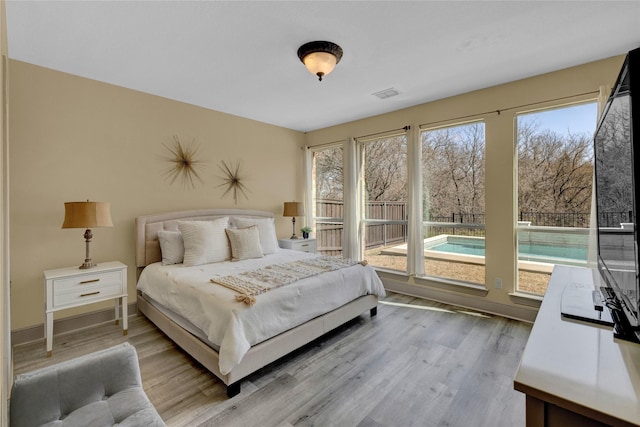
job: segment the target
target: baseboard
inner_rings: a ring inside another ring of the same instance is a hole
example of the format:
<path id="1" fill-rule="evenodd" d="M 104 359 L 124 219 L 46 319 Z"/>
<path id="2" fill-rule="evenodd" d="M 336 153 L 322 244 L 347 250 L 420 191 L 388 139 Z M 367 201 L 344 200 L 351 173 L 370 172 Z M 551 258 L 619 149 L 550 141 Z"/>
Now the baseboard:
<path id="1" fill-rule="evenodd" d="M 109 308 L 102 310 L 96 311 L 54 320 L 54 336 L 58 334 L 65 333 L 95 325 L 115 320 L 115 314 L 113 308 Z M 11 345 L 18 345 L 44 339 L 44 324 L 42 324 L 11 331 Z M 137 314 L 137 305 L 134 301 L 127 306 L 129 316 Z"/>

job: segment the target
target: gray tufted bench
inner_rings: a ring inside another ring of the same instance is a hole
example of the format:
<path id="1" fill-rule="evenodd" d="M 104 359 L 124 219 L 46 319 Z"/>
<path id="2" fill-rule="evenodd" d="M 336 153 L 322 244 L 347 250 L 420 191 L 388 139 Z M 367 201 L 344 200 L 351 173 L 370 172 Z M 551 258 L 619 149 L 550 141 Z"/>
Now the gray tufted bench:
<path id="1" fill-rule="evenodd" d="M 138 426 L 165 426 L 163 421 L 143 391 L 137 355 L 134 347 L 128 343 L 120 345 L 17 376 L 12 389 L 10 404 L 10 423 L 11 427 L 34 426 Z"/>

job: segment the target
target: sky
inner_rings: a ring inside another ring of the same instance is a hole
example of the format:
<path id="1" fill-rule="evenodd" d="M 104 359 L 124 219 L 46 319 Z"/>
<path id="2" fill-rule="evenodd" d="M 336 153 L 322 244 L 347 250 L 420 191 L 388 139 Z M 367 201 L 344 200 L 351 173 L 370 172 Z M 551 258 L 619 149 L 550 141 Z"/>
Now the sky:
<path id="1" fill-rule="evenodd" d="M 540 125 L 540 129 L 549 129 L 561 134 L 574 133 L 588 133 L 591 137 L 594 133 L 597 122 L 597 102 L 590 103 L 539 112 L 530 113 L 519 116 L 519 120 L 537 120 Z"/>

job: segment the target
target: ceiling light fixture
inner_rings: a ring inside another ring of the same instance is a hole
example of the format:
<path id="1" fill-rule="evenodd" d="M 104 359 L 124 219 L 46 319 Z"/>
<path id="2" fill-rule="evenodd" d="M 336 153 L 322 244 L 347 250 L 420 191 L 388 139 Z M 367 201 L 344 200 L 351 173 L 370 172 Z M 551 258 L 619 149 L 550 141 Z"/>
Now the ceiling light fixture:
<path id="1" fill-rule="evenodd" d="M 311 73 L 318 76 L 320 82 L 323 77 L 332 72 L 335 66 L 340 60 L 343 54 L 342 48 L 334 43 L 326 41 L 315 41 L 304 44 L 299 48 L 297 53 L 299 58 Z"/>

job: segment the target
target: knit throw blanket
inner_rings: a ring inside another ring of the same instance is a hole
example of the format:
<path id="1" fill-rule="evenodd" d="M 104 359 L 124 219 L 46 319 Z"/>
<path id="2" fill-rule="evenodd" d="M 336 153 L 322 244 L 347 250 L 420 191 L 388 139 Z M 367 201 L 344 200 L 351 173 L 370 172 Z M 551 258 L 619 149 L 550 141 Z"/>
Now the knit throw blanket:
<path id="1" fill-rule="evenodd" d="M 281 264 L 277 264 L 233 275 L 221 276 L 215 276 L 209 281 L 237 291 L 236 300 L 251 306 L 256 302 L 256 296 L 274 289 L 311 276 L 352 266 L 357 264 L 366 265 L 366 261 L 359 262 L 354 260 L 335 257 L 321 256 L 320 257 Z"/>

